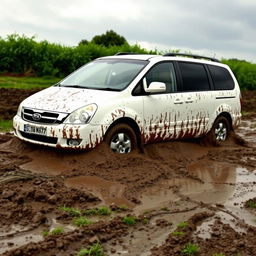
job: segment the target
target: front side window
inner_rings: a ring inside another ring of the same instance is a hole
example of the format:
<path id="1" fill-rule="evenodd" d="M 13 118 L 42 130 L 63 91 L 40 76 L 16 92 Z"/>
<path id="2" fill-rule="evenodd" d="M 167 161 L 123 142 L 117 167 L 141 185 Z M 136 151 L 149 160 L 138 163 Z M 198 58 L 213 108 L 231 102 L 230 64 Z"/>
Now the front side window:
<path id="1" fill-rule="evenodd" d="M 208 65 L 209 70 L 211 74 L 212 79 L 214 84 L 214 89 L 217 90 L 230 90 L 234 89 L 234 82 L 228 70 L 220 66 Z"/>
<path id="2" fill-rule="evenodd" d="M 176 81 L 175 72 L 174 68 L 173 63 L 169 62 L 163 62 L 156 65 L 147 73 L 145 77 L 148 85 L 152 82 L 160 82 L 165 83 L 166 87 L 166 91 L 165 93 L 175 92 L 177 87 Z"/>
<path id="3" fill-rule="evenodd" d="M 203 64 L 192 63 L 186 62 L 179 62 L 179 64 L 182 80 L 182 84 L 183 86 L 182 91 L 203 91 L 210 90 L 210 86 L 206 70 Z"/>
<path id="4" fill-rule="evenodd" d="M 104 90 L 109 90 L 120 91 L 126 88 L 132 81 L 137 75 L 148 63 L 147 61 L 134 60 L 116 59 L 109 59 L 107 60 L 97 60 L 90 63 L 82 67 L 73 73 L 63 80 L 61 82 L 59 86 L 64 87 L 69 87 L 82 88 Z"/>

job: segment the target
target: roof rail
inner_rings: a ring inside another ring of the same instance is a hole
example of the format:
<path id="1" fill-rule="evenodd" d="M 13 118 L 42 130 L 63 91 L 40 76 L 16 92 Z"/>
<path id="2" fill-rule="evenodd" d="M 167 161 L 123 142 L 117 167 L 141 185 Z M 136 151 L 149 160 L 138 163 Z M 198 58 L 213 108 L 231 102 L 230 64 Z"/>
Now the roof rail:
<path id="1" fill-rule="evenodd" d="M 138 54 L 139 55 L 144 53 L 129 52 L 119 52 L 115 54 L 115 56 L 124 55 L 137 55 Z"/>
<path id="2" fill-rule="evenodd" d="M 191 54 L 181 53 L 167 53 L 162 56 L 180 56 L 191 57 L 197 59 L 203 59 L 210 60 L 214 62 L 221 62 L 218 59 L 210 57 L 203 56 Z"/>

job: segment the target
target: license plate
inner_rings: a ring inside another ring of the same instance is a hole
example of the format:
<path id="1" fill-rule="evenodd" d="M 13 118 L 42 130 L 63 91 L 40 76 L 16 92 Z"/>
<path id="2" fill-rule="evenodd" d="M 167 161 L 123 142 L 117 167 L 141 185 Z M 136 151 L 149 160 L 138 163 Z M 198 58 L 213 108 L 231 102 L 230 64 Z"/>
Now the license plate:
<path id="1" fill-rule="evenodd" d="M 39 126 L 41 127 L 31 125 L 29 124 L 25 124 L 24 127 L 24 132 L 26 133 L 35 134 L 42 135 L 46 135 L 47 133 L 47 128 L 45 127 Z"/>

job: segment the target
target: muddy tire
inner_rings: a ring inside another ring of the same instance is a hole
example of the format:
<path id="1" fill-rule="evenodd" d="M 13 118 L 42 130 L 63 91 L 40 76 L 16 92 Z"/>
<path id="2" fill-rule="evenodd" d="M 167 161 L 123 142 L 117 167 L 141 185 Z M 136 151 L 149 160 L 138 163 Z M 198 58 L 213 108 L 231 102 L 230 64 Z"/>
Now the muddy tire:
<path id="1" fill-rule="evenodd" d="M 215 121 L 210 131 L 206 136 L 202 138 L 201 143 L 205 145 L 209 145 L 217 146 L 224 142 L 229 138 L 230 132 L 230 124 L 228 120 L 223 116 L 219 116 Z"/>
<path id="2" fill-rule="evenodd" d="M 112 151 L 116 153 L 128 153 L 137 148 L 137 139 L 136 135 L 134 131 L 129 125 L 125 124 L 118 124 L 113 127 L 112 127 L 110 131 L 106 134 L 105 141 L 109 146 Z"/>

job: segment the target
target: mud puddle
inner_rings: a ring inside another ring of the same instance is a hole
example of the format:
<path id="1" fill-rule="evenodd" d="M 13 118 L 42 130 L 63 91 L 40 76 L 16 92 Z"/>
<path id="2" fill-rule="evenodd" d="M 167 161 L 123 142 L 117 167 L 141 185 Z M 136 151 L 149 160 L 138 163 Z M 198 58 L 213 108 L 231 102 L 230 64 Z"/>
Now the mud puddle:
<path id="1" fill-rule="evenodd" d="M 214 228 L 214 224 L 216 220 L 220 221 L 224 224 L 228 225 L 239 234 L 244 235 L 246 234 L 246 228 L 244 228 L 238 220 L 227 213 L 223 212 L 216 212 L 214 216 L 205 221 L 200 225 L 197 228 L 194 233 L 194 236 L 197 237 L 204 239 L 209 239 L 213 236 L 215 232 Z"/>
<path id="2" fill-rule="evenodd" d="M 62 173 L 66 172 L 72 168 L 65 160 L 65 155 L 63 155 L 59 152 L 55 152 L 46 148 L 41 148 L 43 149 L 39 150 L 38 149 L 33 152 L 29 152 L 29 156 L 32 160 L 20 166 L 22 169 L 27 170 L 38 173 L 46 173 L 50 175 L 55 175 L 53 176 L 59 175 Z"/>
<path id="3" fill-rule="evenodd" d="M 133 207 L 134 205 L 133 203 L 127 200 L 124 196 L 124 194 L 125 186 L 117 182 L 111 182 L 95 176 L 76 176 L 78 177 L 69 178 L 65 180 L 65 185 L 68 187 L 76 188 L 81 190 L 85 189 L 101 199 L 101 204 L 104 205 L 109 205 L 113 204 L 121 206 Z"/>
<path id="4" fill-rule="evenodd" d="M 21 226 L 17 225 L 12 225 L 9 229 L 8 231 L 0 229 L 0 253 L 3 253 L 11 249 L 19 248 L 20 247 L 28 244 L 32 242 L 37 243 L 44 240 L 44 231 L 47 231 L 46 230 L 50 232 L 55 229 L 59 228 L 63 229 L 63 232 L 67 232 L 75 230 L 76 227 L 71 225 L 64 225 L 64 224 L 57 221 L 57 220 L 53 218 L 51 219 L 50 220 L 50 225 L 46 227 L 44 227 L 40 226 L 35 228 L 31 227 L 27 229 Z"/>
<path id="5" fill-rule="evenodd" d="M 16 234 L 12 236 L 9 233 L 9 235 L 0 232 L 0 252 L 1 254 L 11 249 L 19 248 L 19 247 L 27 244 L 31 242 L 39 242 L 44 240 L 43 235 L 41 234 L 43 230 L 42 229 L 26 231 L 23 231 L 17 227 L 16 228 Z"/>
<path id="6" fill-rule="evenodd" d="M 107 243 L 106 246 L 107 251 L 111 251 L 111 256 L 117 256 L 121 255 L 130 256 L 147 256 L 151 255 L 151 248 L 161 245 L 165 240 L 170 232 L 173 232 L 176 228 L 178 224 L 188 219 L 193 215 L 202 211 L 202 209 L 200 209 L 193 203 L 186 202 L 182 201 L 179 201 L 174 204 L 169 206 L 169 208 L 166 207 L 158 210 L 158 211 L 145 212 L 145 221 L 147 214 L 153 216 L 148 223 L 142 227 L 138 227 L 131 230 L 129 234 L 123 237 L 121 242 L 117 243 Z"/>
<path id="7" fill-rule="evenodd" d="M 209 205 L 216 205 L 224 208 L 222 211 L 229 215 L 234 219 L 245 222 L 246 224 L 256 226 L 255 220 L 255 216 L 246 209 L 243 206 L 246 201 L 256 196 L 256 167 L 254 171 L 250 171 L 245 168 L 237 167 L 238 166 L 223 163 L 209 162 L 203 162 L 201 163 L 197 163 L 190 166 L 190 170 L 195 173 L 203 182 L 203 184 L 197 184 L 197 186 L 188 190 L 181 186 L 180 191 L 181 195 L 189 197 L 192 201 L 200 203 L 202 202 Z M 228 223 L 232 223 L 233 220 Z"/>
<path id="8" fill-rule="evenodd" d="M 221 162 L 211 162 L 199 161 L 188 166 L 188 170 L 195 179 L 187 178 L 166 180 L 145 190 L 139 198 L 141 204 L 134 207 L 133 212 L 138 215 L 151 214 L 151 219 L 148 225 L 144 228 L 135 230 L 130 234 L 124 238 L 122 244 L 114 245 L 108 245 L 109 250 L 111 247 L 113 252 L 111 255 L 135 255 L 146 256 L 151 255 L 151 248 L 161 245 L 167 238 L 170 233 L 174 231 L 179 223 L 187 220 L 195 214 L 206 211 L 210 212 L 214 211 L 214 215 L 198 226 L 194 234 L 204 239 L 210 239 L 214 232 L 214 222 L 217 220 L 229 226 L 241 235 L 246 234 L 246 229 L 244 223 L 249 225 L 256 226 L 255 220 L 255 216 L 245 209 L 243 205 L 247 200 L 255 196 L 256 193 L 254 184 L 256 184 L 256 170 L 253 172 L 243 168 Z"/>
<path id="9" fill-rule="evenodd" d="M 133 209 L 133 213 L 138 216 L 147 212 L 159 211 L 159 209 L 167 209 L 171 212 L 176 210 L 177 214 L 179 208 L 181 212 L 189 210 L 191 206 L 188 206 L 189 201 L 194 202 L 192 209 L 197 205 L 200 207 L 200 203 L 211 205 L 221 205 L 241 219 L 245 219 L 246 223 L 251 225 L 255 224 L 251 215 L 247 210 L 242 207 L 244 203 L 256 194 L 256 171 L 250 171 L 245 168 L 238 167 L 234 165 L 222 162 L 200 160 L 187 166 L 188 172 L 192 178 L 177 178 L 167 179 L 146 188 L 143 191 L 137 198 L 140 203 L 136 205 L 125 197 L 124 193 L 126 186 L 117 182 L 113 182 L 94 176 L 79 176 L 65 179 L 65 186 L 88 191 L 101 199 L 100 205 L 108 205 L 113 204 L 126 206 Z M 183 210 L 180 201 L 187 197 L 186 206 Z"/>
<path id="10" fill-rule="evenodd" d="M 256 143 L 256 120 L 254 117 L 253 119 L 243 120 L 242 120 L 240 125 L 236 132 L 242 137 L 246 138 L 247 141 L 252 143 Z"/>

